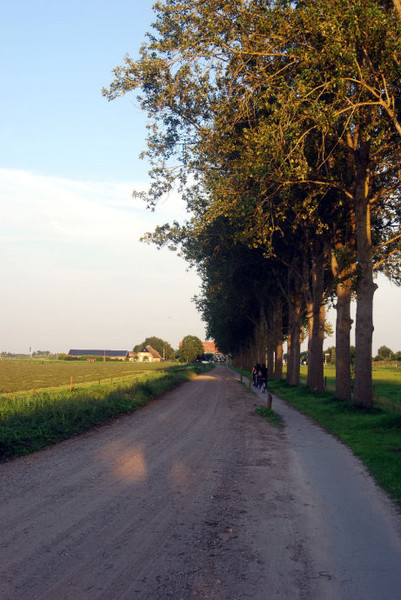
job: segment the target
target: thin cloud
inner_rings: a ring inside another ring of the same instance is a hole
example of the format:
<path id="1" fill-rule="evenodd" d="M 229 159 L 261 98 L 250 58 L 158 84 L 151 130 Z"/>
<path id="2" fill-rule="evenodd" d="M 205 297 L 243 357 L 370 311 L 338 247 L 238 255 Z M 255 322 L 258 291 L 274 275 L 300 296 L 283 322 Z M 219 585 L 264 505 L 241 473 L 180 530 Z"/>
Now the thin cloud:
<path id="1" fill-rule="evenodd" d="M 0 246 L 3 260 L 0 269 L 4 290 L 0 302 L 4 320 L 0 332 L 3 350 L 22 351 L 28 346 L 59 351 L 80 343 L 94 343 L 99 338 L 130 346 L 150 335 L 157 335 L 175 344 L 187 333 L 202 335 L 204 327 L 191 299 L 199 291 L 199 281 L 195 272 L 187 272 L 184 261 L 166 249 L 161 251 L 138 241 L 145 231 L 154 230 L 155 224 L 182 217 L 186 212 L 177 197 L 154 214 L 146 210 L 142 201 L 132 197 L 133 184 L 129 182 L 83 182 L 43 176 L 24 171 L 0 169 L 0 203 L 2 210 L 2 223 L 0 229 Z M 167 212 L 167 205 L 173 209 L 172 213 Z"/>
<path id="2" fill-rule="evenodd" d="M 78 239 L 85 244 L 95 241 L 106 241 L 139 238 L 146 229 L 153 226 L 154 219 L 138 202 L 132 199 L 132 184 L 117 182 L 80 182 L 42 176 L 18 170 L 0 169 L 1 200 L 3 216 L 1 231 L 3 239 L 20 240 L 24 238 L 28 241 L 38 239 L 59 242 L 74 242 Z M 120 209 L 129 207 L 129 212 Z"/>

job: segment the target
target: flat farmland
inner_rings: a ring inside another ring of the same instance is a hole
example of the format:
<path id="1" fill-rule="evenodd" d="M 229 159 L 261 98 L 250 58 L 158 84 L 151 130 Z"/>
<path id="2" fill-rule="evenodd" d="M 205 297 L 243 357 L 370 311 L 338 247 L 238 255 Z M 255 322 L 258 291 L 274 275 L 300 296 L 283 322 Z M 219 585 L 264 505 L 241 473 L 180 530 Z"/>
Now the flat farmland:
<path id="1" fill-rule="evenodd" d="M 374 402 L 377 406 L 401 413 L 401 363 L 398 361 L 379 361 L 372 364 L 372 376 L 374 395 Z M 335 380 L 336 374 L 334 365 L 325 365 L 324 371 L 326 391 L 334 392 L 335 388 Z M 301 382 L 306 384 L 307 378 L 307 365 L 302 365 L 300 369 L 300 374 Z"/>
<path id="2" fill-rule="evenodd" d="M 148 372 L 166 369 L 166 363 L 139 363 L 124 361 L 89 362 L 73 361 L 58 361 L 29 359 L 23 360 L 14 359 L 8 360 L 2 359 L 0 363 L 0 394 L 9 394 L 34 390 L 37 391 L 50 388 L 56 388 L 89 383 L 105 383 L 118 378 L 126 381 L 131 378 L 140 377 Z"/>

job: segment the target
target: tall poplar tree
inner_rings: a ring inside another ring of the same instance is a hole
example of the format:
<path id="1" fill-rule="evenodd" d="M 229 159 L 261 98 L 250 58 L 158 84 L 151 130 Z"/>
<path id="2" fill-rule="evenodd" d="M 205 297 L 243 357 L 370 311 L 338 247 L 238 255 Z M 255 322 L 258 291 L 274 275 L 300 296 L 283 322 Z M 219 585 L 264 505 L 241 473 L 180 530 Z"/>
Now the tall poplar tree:
<path id="1" fill-rule="evenodd" d="M 106 94 L 110 99 L 136 89 L 141 90 L 140 102 L 152 120 L 147 153 L 153 164 L 152 183 L 147 199 L 151 206 L 178 181 L 195 216 L 191 233 L 223 216 L 233 224 L 238 240 L 254 248 L 261 248 L 267 257 L 274 254 L 274 241 L 286 228 L 291 215 L 295 215 L 294 232 L 305 219 L 318 235 L 329 233 L 331 247 L 338 257 L 340 244 L 347 244 L 347 234 L 352 230 L 357 301 L 355 389 L 354 398 L 358 405 L 370 406 L 372 402 L 371 361 L 374 246 L 372 239 L 372 217 L 379 194 L 375 188 L 382 178 L 382 172 L 399 161 L 400 67 L 400 25 L 388 3 L 365 0 L 306 0 L 295 2 L 196 0 L 189 5 L 177 0 L 165 0 L 155 5 L 157 17 L 154 32 L 143 47 L 138 62 L 126 57 L 124 66 L 115 69 L 115 79 Z M 322 213 L 319 206 L 334 197 L 326 193 L 337 191 L 336 203 Z M 339 271 L 339 280 L 354 277 L 354 272 L 345 265 Z M 332 215 L 339 202 L 342 207 L 342 218 L 332 222 Z M 343 159 L 347 164 L 346 179 L 337 168 Z M 290 277 L 294 293 L 298 285 L 297 277 Z M 294 186 L 305 190 L 294 195 Z"/>

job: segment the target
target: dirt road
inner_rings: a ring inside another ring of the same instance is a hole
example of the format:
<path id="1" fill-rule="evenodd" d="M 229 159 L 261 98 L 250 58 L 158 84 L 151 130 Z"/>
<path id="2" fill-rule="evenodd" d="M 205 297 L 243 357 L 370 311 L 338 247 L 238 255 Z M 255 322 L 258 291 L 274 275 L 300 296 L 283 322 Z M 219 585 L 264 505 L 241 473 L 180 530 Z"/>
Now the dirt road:
<path id="1" fill-rule="evenodd" d="M 277 402 L 277 410 L 287 411 L 284 432 L 271 427 L 253 412 L 263 397 L 250 394 L 227 367 L 220 367 L 171 392 L 136 413 L 34 455 L 0 465 L 0 599 L 5 600 L 196 600 L 200 599 L 229 600 L 345 600 L 372 597 L 358 595 L 361 575 L 349 582 L 349 571 L 341 578 L 341 549 L 330 543 L 332 528 L 324 519 L 327 497 L 319 505 L 320 485 L 305 478 L 307 460 L 297 448 L 303 445 L 310 454 L 312 447 L 298 431 L 308 426 L 329 440 L 317 427 L 297 421 L 297 414 Z M 388 500 L 379 493 L 366 501 L 385 523 L 384 543 L 380 538 L 380 552 L 387 543 L 394 556 L 382 580 L 390 581 L 390 587 L 374 600 L 398 600 L 401 596 L 401 570 L 394 567 L 401 564 L 400 521 Z M 343 524 L 338 516 L 333 525 L 341 537 Z M 355 553 L 350 544 L 347 555 Z M 365 539 L 365 545 L 376 541 Z"/>

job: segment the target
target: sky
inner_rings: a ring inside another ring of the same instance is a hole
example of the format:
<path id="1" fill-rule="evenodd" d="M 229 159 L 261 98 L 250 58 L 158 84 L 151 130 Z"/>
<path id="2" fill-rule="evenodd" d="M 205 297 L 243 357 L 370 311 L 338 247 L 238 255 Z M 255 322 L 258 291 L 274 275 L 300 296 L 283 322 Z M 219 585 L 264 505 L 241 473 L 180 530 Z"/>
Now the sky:
<path id="1" fill-rule="evenodd" d="M 176 348 L 184 335 L 195 335 L 205 340 L 205 326 L 191 298 L 199 293 L 200 280 L 182 259 L 169 251 L 142 243 L 139 238 L 158 224 L 185 219 L 187 215 L 181 199 L 174 195 L 163 200 L 154 214 L 148 211 L 142 201 L 132 197 L 132 190 L 145 190 L 149 181 L 147 163 L 138 157 L 146 147 L 146 118 L 131 95 L 109 102 L 100 93 L 113 79 L 113 68 L 121 64 L 126 53 L 135 59 L 154 18 L 151 0 L 68 0 L 14 0 L 0 5 L 0 69 L 3 92 L 0 96 L 1 139 L 0 148 L 0 278 L 0 351 L 23 353 L 34 351 L 68 352 L 70 348 L 130 349 L 149 336 L 161 337 Z M 386 345 L 395 351 L 401 349 L 401 290 L 381 279 L 374 305 L 374 354 L 379 346 Z M 332 337 L 325 345 L 335 345 Z"/>

